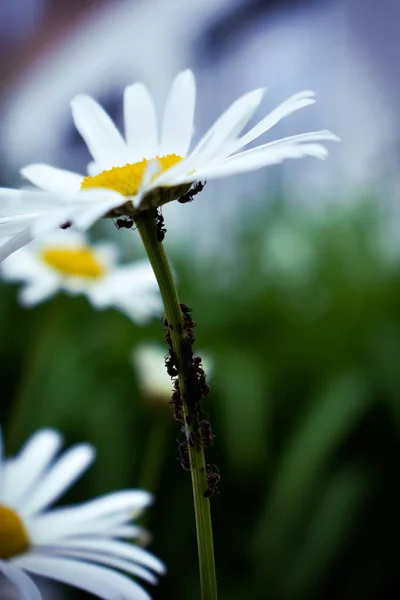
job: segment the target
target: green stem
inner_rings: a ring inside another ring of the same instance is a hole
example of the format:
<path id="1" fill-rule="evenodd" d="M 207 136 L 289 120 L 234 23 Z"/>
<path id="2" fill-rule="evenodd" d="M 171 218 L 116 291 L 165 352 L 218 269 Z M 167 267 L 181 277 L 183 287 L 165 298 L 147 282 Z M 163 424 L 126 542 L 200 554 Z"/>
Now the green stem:
<path id="1" fill-rule="evenodd" d="M 8 418 L 6 428 L 6 437 L 7 447 L 9 452 L 16 452 L 24 436 L 23 435 L 32 415 L 32 401 L 36 380 L 49 345 L 54 334 L 54 328 L 60 309 L 60 298 L 54 298 L 49 305 L 43 308 L 43 312 L 37 326 L 33 328 L 28 343 L 28 349 L 25 356 L 22 372 L 19 378 L 19 384 L 14 398 L 13 399 L 11 413 Z"/>
<path id="2" fill-rule="evenodd" d="M 150 431 L 149 431 L 144 454 L 144 458 L 139 478 L 137 487 L 152 492 L 156 492 L 158 486 L 163 463 L 168 436 L 170 423 L 165 420 L 164 415 L 161 417 L 154 416 Z"/>
<path id="3" fill-rule="evenodd" d="M 182 316 L 177 292 L 170 266 L 162 244 L 158 241 L 153 210 L 144 211 L 136 219 L 137 227 L 157 280 L 163 300 L 172 340 L 172 346 L 177 363 L 180 388 L 182 399 L 184 417 L 188 417 L 189 409 L 185 400 L 186 381 L 183 372 L 182 344 L 183 340 L 182 327 Z M 195 514 L 202 600 L 217 600 L 217 594 L 210 503 L 209 498 L 205 498 L 204 494 L 208 487 L 206 467 L 203 445 L 201 441 L 197 444 L 188 446 L 190 462 Z"/>

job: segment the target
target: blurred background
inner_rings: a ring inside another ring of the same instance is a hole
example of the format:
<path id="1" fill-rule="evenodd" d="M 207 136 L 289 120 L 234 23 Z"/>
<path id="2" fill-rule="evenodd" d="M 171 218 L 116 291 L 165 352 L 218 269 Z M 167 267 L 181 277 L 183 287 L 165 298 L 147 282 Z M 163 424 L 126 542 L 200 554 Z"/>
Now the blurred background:
<path id="1" fill-rule="evenodd" d="M 121 126 L 123 86 L 141 80 L 150 87 L 160 112 L 173 76 L 182 68 L 192 67 L 198 82 L 196 137 L 240 94 L 263 85 L 269 89 L 258 116 L 300 89 L 315 89 L 318 102 L 276 126 L 270 138 L 329 127 L 342 138 L 325 163 L 306 158 L 256 173 L 209 183 L 192 204 L 165 206 L 164 215 L 168 232 L 165 243 L 178 277 L 181 300 L 194 308 L 197 344 L 212 360 L 211 396 L 205 403 L 217 438 L 207 458 L 221 473 L 221 495 L 211 498 L 220 599 L 295 600 L 394 598 L 400 590 L 398 540 L 400 532 L 398 476 L 400 449 L 400 246 L 398 238 L 400 51 L 398 36 L 400 6 L 397 0 L 273 0 L 72 0 L 0 0 L 0 185 L 20 185 L 19 168 L 30 162 L 45 162 L 84 173 L 89 154 L 71 122 L 69 103 L 75 93 L 86 92 L 98 98 Z M 96 464 L 64 501 L 77 501 L 121 487 L 145 487 L 155 492 L 156 502 L 143 520 L 154 536 L 150 548 L 168 564 L 168 575 L 152 593 L 156 598 L 198 598 L 197 561 L 190 478 L 176 462 L 178 429 L 163 394 L 145 393 L 131 352 L 145 341 L 162 342 L 161 324 L 157 320 L 141 329 L 116 311 L 95 312 L 84 299 L 60 296 L 29 312 L 17 305 L 17 286 L 0 283 L 0 338 L 2 397 L 0 414 L 9 453 L 15 453 L 30 433 L 43 425 L 62 429 L 68 444 L 89 439 L 99 450 Z M 93 239 L 113 237 L 127 261 L 142 255 L 137 233 L 102 223 L 93 230 Z M 56 585 L 47 587 L 48 600 L 89 597 Z"/>

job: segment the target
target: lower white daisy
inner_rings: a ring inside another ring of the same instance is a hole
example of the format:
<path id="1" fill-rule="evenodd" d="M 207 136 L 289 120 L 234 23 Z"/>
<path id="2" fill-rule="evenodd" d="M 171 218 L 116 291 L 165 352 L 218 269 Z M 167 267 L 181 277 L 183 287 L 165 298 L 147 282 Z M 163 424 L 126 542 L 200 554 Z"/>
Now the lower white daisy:
<path id="1" fill-rule="evenodd" d="M 25 306 L 33 306 L 61 291 L 73 294 L 85 294 L 96 308 L 104 308 L 113 307 L 123 312 L 135 321 L 141 323 L 153 316 L 162 312 L 162 304 L 155 276 L 147 260 L 139 261 L 129 264 L 117 266 L 117 247 L 110 242 L 90 246 L 82 233 L 69 229 L 67 230 L 55 230 L 37 239 L 7 258 L 0 268 L 0 274 L 6 279 L 12 281 L 21 281 L 25 283 L 20 293 L 20 301 Z"/>
<path id="2" fill-rule="evenodd" d="M 141 490 L 129 490 L 112 493 L 79 505 L 49 509 L 87 469 L 94 459 L 95 452 L 91 445 L 79 444 L 56 458 L 62 442 L 61 436 L 54 430 L 42 430 L 33 435 L 16 457 L 7 459 L 2 457 L 1 431 L 0 436 L 0 570 L 14 585 L 18 592 L 20 600 L 40 600 L 42 595 L 30 575 L 38 575 L 67 584 L 86 591 L 105 600 L 147 600 L 151 597 L 140 585 L 122 572 L 141 578 L 154 585 L 157 581 L 156 576 L 165 572 L 165 566 L 160 560 L 146 550 L 127 541 L 135 538 L 141 540 L 146 533 L 143 529 L 130 523 L 152 502 L 152 494 Z"/>
<path id="3" fill-rule="evenodd" d="M 72 112 L 75 125 L 84 139 L 93 158 L 86 176 L 41 164 L 30 165 L 22 170 L 23 176 L 42 191 L 12 191 L 0 188 L 0 238 L 10 237 L 0 248 L 0 260 L 38 234 L 38 230 L 71 221 L 79 228 L 87 228 L 100 217 L 121 215 L 134 216 L 139 212 L 185 196 L 196 181 L 228 176 L 277 164 L 285 160 L 310 156 L 322 159 L 327 156 L 327 150 L 320 142 L 338 140 L 337 136 L 326 130 L 296 135 L 243 150 L 285 117 L 315 102 L 313 91 L 303 91 L 289 98 L 262 119 L 244 134 L 242 132 L 260 104 L 265 90 L 257 89 L 240 97 L 216 121 L 193 149 L 189 151 L 194 129 L 195 81 L 192 71 L 186 69 L 175 78 L 166 105 L 159 136 L 154 101 L 145 85 L 136 83 L 126 88 L 124 94 L 125 139 L 105 112 L 90 96 L 78 95 L 72 102 Z M 53 206 L 42 190 L 52 193 L 55 198 Z"/>

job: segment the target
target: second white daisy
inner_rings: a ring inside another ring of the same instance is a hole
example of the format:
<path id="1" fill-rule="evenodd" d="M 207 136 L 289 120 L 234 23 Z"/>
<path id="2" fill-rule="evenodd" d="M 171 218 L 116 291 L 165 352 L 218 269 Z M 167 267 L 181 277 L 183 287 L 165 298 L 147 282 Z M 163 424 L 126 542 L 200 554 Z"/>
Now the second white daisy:
<path id="1" fill-rule="evenodd" d="M 19 294 L 21 304 L 27 307 L 35 305 L 62 291 L 75 295 L 84 293 L 96 308 L 106 308 L 113 307 L 128 315 L 132 320 L 141 323 L 162 312 L 162 304 L 154 274 L 147 260 L 117 266 L 117 247 L 111 243 L 101 243 L 90 246 L 83 234 L 72 230 L 55 230 L 19 250 L 5 260 L 0 269 L 0 273 L 4 279 L 25 283 Z"/>

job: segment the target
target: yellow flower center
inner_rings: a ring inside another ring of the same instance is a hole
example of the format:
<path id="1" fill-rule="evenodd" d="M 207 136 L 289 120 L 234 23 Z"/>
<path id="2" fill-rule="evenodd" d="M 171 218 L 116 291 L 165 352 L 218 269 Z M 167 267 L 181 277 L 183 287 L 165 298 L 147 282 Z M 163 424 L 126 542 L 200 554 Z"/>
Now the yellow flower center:
<path id="1" fill-rule="evenodd" d="M 95 187 L 102 187 L 114 190 L 127 197 L 136 195 L 140 187 L 141 182 L 150 159 L 143 159 L 142 161 L 132 164 L 127 164 L 121 167 L 115 167 L 109 170 L 105 170 L 95 176 L 89 176 L 83 179 L 81 185 L 81 189 L 85 189 Z M 159 170 L 157 175 L 167 170 L 182 160 L 182 157 L 175 154 L 170 154 L 160 157 L 155 157 L 159 163 Z"/>
<path id="2" fill-rule="evenodd" d="M 91 279 L 97 279 L 104 275 L 104 268 L 97 260 L 94 251 L 89 247 L 83 246 L 79 248 L 57 247 L 44 249 L 41 253 L 42 260 L 48 265 L 60 273 L 66 276 L 73 276 Z"/>
<path id="3" fill-rule="evenodd" d="M 1 505 L 0 506 L 0 559 L 8 559 L 24 552 L 30 545 L 29 539 L 23 523 L 19 516 L 11 508 Z"/>

